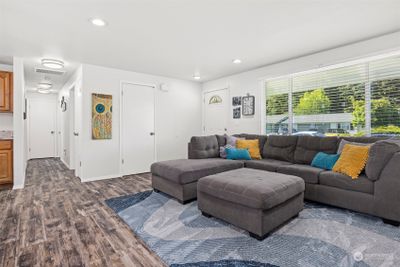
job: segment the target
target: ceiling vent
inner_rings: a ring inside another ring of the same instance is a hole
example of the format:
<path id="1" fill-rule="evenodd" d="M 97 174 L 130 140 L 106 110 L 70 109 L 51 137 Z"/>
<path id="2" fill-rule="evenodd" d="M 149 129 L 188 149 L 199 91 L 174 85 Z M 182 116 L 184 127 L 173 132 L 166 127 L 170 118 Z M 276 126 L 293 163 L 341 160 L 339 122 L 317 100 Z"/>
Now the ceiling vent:
<path id="1" fill-rule="evenodd" d="M 66 71 L 62 70 L 57 70 L 45 68 L 39 67 L 35 67 L 35 72 L 38 73 L 44 74 L 57 75 L 61 75 L 65 74 Z"/>

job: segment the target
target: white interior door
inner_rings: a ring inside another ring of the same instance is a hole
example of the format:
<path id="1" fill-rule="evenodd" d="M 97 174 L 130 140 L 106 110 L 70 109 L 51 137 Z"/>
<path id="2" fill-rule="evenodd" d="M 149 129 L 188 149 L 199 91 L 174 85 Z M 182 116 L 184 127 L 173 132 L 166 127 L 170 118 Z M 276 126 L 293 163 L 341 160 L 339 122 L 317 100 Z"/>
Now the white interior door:
<path id="1" fill-rule="evenodd" d="M 73 106 L 74 114 L 73 127 L 74 149 L 75 174 L 77 177 L 81 177 L 81 137 L 80 132 L 81 134 L 82 118 L 82 96 L 81 91 L 82 89 L 80 84 L 79 84 L 74 87 L 74 92 L 73 90 L 74 96 Z"/>
<path id="2" fill-rule="evenodd" d="M 29 103 L 29 154 L 30 158 L 40 158 L 55 157 L 56 153 L 56 106 L 57 100 L 55 95 L 42 95 L 41 96 L 31 97 Z"/>
<path id="3" fill-rule="evenodd" d="M 223 134 L 227 132 L 227 121 L 229 104 L 228 101 L 228 89 L 223 89 L 204 93 L 204 134 L 206 135 L 219 134 Z"/>
<path id="4" fill-rule="evenodd" d="M 138 173 L 149 172 L 151 164 L 155 161 L 155 134 L 154 136 L 155 120 L 154 87 L 124 83 L 122 86 L 122 116 L 121 131 L 122 171 L 123 175 L 126 175 Z"/>
<path id="5" fill-rule="evenodd" d="M 69 147 L 69 157 L 70 161 L 69 166 L 70 164 L 70 169 L 74 169 L 76 168 L 75 155 L 75 134 L 74 136 L 75 130 L 75 88 L 73 87 L 70 91 L 68 104 L 66 104 L 70 106 L 67 106 L 67 110 L 69 113 L 68 129 Z"/>

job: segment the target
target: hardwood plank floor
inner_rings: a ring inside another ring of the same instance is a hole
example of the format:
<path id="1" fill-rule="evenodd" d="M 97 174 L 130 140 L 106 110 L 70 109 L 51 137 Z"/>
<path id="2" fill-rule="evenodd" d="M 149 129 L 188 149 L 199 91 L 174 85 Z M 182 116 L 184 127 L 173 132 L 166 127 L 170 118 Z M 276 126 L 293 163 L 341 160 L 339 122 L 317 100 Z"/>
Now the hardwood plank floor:
<path id="1" fill-rule="evenodd" d="M 86 183 L 82 183 L 65 166 L 59 159 L 42 159 L 28 161 L 27 175 L 24 189 L 18 190 L 0 190 L 0 266 L 166 266 L 163 262 L 134 234 L 103 201 L 109 198 L 144 191 L 150 189 L 150 174 L 134 175 L 125 177 Z"/>

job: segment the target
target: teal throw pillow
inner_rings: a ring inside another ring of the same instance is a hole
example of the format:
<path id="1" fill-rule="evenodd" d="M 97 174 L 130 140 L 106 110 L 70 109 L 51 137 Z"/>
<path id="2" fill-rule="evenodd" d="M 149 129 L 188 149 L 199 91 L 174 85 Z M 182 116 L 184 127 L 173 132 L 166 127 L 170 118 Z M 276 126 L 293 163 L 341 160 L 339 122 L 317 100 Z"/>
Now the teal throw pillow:
<path id="1" fill-rule="evenodd" d="M 318 152 L 320 153 L 317 153 L 313 160 L 311 164 L 311 166 L 320 168 L 328 170 L 332 170 L 334 168 L 333 167 L 339 158 L 340 156 L 340 154 L 329 154 L 322 152 Z"/>
<path id="2" fill-rule="evenodd" d="M 226 158 L 230 160 L 251 160 L 251 157 L 249 151 L 246 149 L 227 148 L 226 148 L 225 150 L 226 152 Z"/>

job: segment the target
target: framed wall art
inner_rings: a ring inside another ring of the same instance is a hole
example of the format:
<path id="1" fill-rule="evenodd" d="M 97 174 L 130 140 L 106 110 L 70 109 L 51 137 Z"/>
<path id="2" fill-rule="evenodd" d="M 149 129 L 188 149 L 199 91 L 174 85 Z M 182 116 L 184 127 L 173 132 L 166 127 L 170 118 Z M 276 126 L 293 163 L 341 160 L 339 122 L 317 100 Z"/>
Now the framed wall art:
<path id="1" fill-rule="evenodd" d="M 241 117 L 241 107 L 237 107 L 233 108 L 233 119 L 240 119 Z"/>
<path id="2" fill-rule="evenodd" d="M 240 106 L 241 104 L 242 97 L 238 96 L 234 97 L 232 97 L 232 106 Z"/>
<path id="3" fill-rule="evenodd" d="M 98 140 L 99 139 L 112 139 L 112 95 L 99 94 L 93 93 L 92 96 L 92 139 Z"/>
<path id="4" fill-rule="evenodd" d="M 242 97 L 242 112 L 243 116 L 250 116 L 255 114 L 255 97 L 253 96 L 248 95 L 244 97 Z"/>

